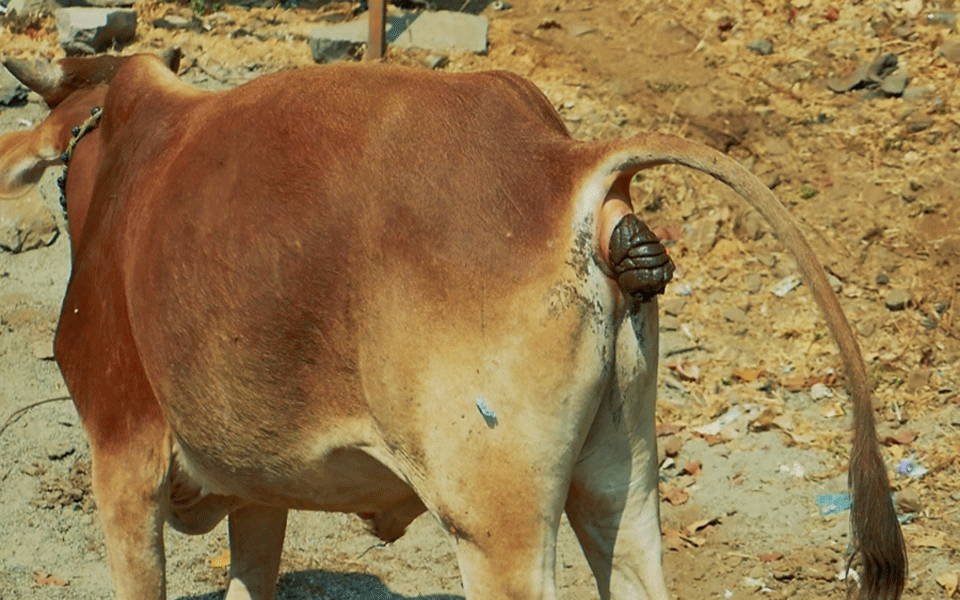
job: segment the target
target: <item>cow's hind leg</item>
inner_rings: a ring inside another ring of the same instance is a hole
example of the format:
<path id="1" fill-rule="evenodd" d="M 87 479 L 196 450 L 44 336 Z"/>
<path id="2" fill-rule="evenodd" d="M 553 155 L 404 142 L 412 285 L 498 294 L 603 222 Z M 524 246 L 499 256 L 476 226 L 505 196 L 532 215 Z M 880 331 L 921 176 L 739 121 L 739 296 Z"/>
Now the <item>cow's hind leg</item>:
<path id="1" fill-rule="evenodd" d="M 229 516 L 229 527 L 231 558 L 230 571 L 230 580 L 225 600 L 273 600 L 279 569 L 287 519 L 287 509 L 257 505 L 249 505 L 233 511 Z"/>
<path id="2" fill-rule="evenodd" d="M 513 520 L 509 514 L 497 515 L 478 505 L 478 512 L 489 517 L 485 526 L 460 528 L 460 524 L 449 516 L 440 520 L 456 538 L 456 550 L 466 598 L 470 600 L 502 599 L 507 600 L 554 600 L 556 596 L 555 571 L 555 546 L 559 515 L 544 515 L 539 507 L 530 507 L 526 514 L 526 522 L 522 523 Z M 509 498 L 513 491 L 504 489 L 504 496 Z M 480 516 L 473 512 L 472 517 Z"/>
<path id="3" fill-rule="evenodd" d="M 637 599 L 661 600 L 669 597 L 663 577 L 659 515 L 658 472 L 655 426 L 655 407 L 658 337 L 656 302 L 646 302 L 636 309 L 624 321 L 617 335 L 615 375 L 608 396 L 603 399 L 576 467 L 566 505 L 567 513 L 596 578 L 601 598 L 618 600 Z"/>

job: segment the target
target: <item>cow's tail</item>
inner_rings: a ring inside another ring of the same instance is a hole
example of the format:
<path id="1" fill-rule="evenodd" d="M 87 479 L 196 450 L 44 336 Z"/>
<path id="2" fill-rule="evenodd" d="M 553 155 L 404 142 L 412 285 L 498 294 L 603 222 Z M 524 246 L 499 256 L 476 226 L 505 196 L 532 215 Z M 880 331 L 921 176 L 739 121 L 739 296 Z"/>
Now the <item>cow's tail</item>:
<path id="1" fill-rule="evenodd" d="M 904 542 L 891 496 L 887 472 L 880 453 L 874 418 L 870 384 L 858 343 L 825 274 L 823 267 L 793 218 L 780 201 L 752 174 L 730 157 L 706 147 L 674 136 L 659 134 L 644 134 L 607 146 L 598 173 L 611 190 L 625 190 L 634 174 L 643 169 L 664 164 L 682 165 L 707 173 L 734 189 L 765 218 L 776 235 L 796 259 L 804 282 L 811 290 L 839 347 L 845 369 L 848 391 L 853 403 L 853 446 L 850 460 L 849 477 L 852 499 L 851 517 L 856 561 L 861 566 L 859 599 L 897 600 L 902 593 L 906 580 L 908 565 Z M 617 240 L 618 225 L 609 240 L 600 240 L 613 252 L 622 239 Z M 644 251 L 649 251 L 652 247 L 648 241 Z"/>

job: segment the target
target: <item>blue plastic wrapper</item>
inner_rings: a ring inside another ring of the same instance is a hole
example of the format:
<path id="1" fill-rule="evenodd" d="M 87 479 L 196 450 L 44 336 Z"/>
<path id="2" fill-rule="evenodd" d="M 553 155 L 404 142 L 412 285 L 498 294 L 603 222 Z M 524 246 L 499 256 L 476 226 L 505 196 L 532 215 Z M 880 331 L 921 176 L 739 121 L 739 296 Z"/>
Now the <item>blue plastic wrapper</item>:
<path id="1" fill-rule="evenodd" d="M 840 494 L 826 494 L 818 495 L 816 499 L 821 516 L 826 516 L 846 511 L 851 508 L 851 498 L 848 492 Z"/>

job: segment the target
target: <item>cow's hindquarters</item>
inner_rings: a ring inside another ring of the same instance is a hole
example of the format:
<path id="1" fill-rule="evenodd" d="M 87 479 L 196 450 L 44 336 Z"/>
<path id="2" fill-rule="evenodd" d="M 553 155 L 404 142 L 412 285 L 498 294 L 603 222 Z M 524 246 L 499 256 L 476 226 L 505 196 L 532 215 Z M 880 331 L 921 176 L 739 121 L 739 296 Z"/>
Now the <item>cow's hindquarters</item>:
<path id="1" fill-rule="evenodd" d="M 663 577 L 661 556 L 655 414 L 658 348 L 658 318 L 656 300 L 636 305 L 621 323 L 616 335 L 614 374 L 602 400 L 573 474 L 566 510 L 596 579 L 601 598 L 663 600 L 669 597 Z"/>

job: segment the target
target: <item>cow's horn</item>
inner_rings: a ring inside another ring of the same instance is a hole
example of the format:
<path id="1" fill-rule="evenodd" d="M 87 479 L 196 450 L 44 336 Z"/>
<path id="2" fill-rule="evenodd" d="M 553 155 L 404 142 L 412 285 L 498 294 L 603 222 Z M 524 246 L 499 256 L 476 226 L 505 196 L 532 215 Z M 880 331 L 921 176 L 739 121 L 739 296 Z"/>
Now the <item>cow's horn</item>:
<path id="1" fill-rule="evenodd" d="M 57 64 L 48 61 L 40 60 L 33 61 L 16 58 L 6 58 L 2 63 L 10 73 L 25 85 L 45 98 L 53 90 L 59 85 L 63 76 L 62 68 Z"/>

